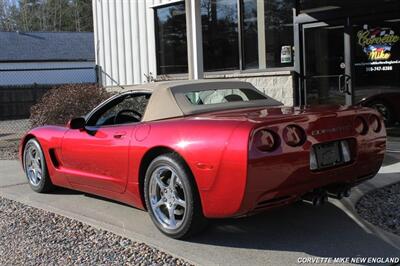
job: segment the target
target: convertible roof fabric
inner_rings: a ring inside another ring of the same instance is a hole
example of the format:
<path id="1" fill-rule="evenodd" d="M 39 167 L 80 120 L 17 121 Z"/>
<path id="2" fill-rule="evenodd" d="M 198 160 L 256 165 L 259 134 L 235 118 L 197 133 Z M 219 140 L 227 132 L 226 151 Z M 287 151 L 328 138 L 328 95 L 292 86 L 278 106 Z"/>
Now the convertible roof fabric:
<path id="1" fill-rule="evenodd" d="M 248 82 L 220 80 L 201 80 L 191 81 L 186 80 L 182 81 L 174 81 L 158 82 L 132 86 L 123 88 L 127 90 L 138 91 L 148 91 L 152 93 L 145 111 L 142 121 L 152 121 L 178 117 L 208 112 L 232 109 L 265 106 L 278 106 L 283 104 L 267 96 L 265 100 L 259 100 L 243 102 L 229 102 L 222 104 L 196 105 L 190 103 L 188 99 L 185 97 L 185 93 L 192 91 L 197 91 L 219 89 L 251 89 L 263 94 Z"/>

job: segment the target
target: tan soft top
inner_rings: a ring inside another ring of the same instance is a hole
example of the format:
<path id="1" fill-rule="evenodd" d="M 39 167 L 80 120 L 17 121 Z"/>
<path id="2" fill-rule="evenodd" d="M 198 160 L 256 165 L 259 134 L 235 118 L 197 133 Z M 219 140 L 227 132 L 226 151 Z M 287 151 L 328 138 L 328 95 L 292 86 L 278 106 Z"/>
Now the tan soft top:
<path id="1" fill-rule="evenodd" d="M 204 80 L 190 81 L 186 80 L 184 81 L 171 81 L 151 83 L 126 87 L 124 88 L 133 91 L 147 91 L 152 93 L 145 111 L 142 121 L 152 121 L 178 117 L 214 111 L 219 111 L 231 109 L 264 106 L 275 106 L 283 104 L 267 96 L 267 99 L 263 100 L 258 100 L 243 102 L 229 102 L 222 104 L 197 105 L 191 104 L 184 94 L 191 91 L 197 91 L 219 89 L 251 89 L 263 94 L 251 84 L 247 82 L 222 80 Z"/>

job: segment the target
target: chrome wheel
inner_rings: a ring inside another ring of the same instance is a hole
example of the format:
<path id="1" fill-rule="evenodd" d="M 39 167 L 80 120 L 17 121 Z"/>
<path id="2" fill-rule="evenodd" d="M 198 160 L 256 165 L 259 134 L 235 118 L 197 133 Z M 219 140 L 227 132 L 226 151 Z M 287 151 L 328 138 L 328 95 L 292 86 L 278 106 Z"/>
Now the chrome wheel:
<path id="1" fill-rule="evenodd" d="M 26 174 L 31 185 L 35 186 L 39 186 L 40 183 L 43 177 L 43 159 L 40 148 L 36 143 L 32 142 L 27 144 L 25 148 L 24 157 L 24 163 Z"/>
<path id="2" fill-rule="evenodd" d="M 179 228 L 182 224 L 186 216 L 186 193 L 181 179 L 171 167 L 167 166 L 159 166 L 152 172 L 149 184 L 149 199 L 152 210 L 157 221 L 166 229 L 173 230 Z"/>

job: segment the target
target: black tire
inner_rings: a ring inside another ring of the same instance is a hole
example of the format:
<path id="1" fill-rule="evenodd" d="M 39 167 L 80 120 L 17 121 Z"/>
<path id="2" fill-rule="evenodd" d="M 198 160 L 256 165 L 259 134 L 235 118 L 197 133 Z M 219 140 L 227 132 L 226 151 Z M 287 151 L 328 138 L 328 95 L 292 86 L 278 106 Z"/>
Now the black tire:
<path id="1" fill-rule="evenodd" d="M 180 156 L 174 153 L 162 155 L 154 159 L 149 166 L 146 172 L 144 188 L 145 203 L 150 216 L 153 222 L 160 231 L 169 237 L 176 239 L 185 239 L 201 231 L 205 226 L 207 222 L 206 218 L 203 215 L 201 203 L 198 191 L 192 175 L 186 164 Z M 155 170 L 160 169 L 160 167 L 168 167 L 174 171 L 179 176 L 180 184 L 184 189 L 186 206 L 185 213 L 181 221 L 181 225 L 175 229 L 168 229 L 158 220 L 150 202 L 150 181 Z"/>
<path id="2" fill-rule="evenodd" d="M 382 116 L 386 127 L 390 127 L 394 125 L 396 121 L 395 120 L 393 112 L 391 107 L 386 102 L 382 101 L 374 101 L 368 106 L 378 111 Z"/>
<path id="3" fill-rule="evenodd" d="M 29 184 L 32 189 L 33 190 L 38 193 L 44 193 L 52 191 L 54 189 L 54 185 L 52 183 L 49 175 L 45 158 L 43 151 L 37 139 L 32 138 L 25 144 L 23 156 L 23 160 L 25 173 Z M 30 176 L 32 172 L 29 167 L 29 162 L 28 153 L 32 151 L 34 148 L 36 155 L 39 160 L 38 166 L 41 170 L 41 176 L 40 180 L 35 179 L 38 182 L 34 182 Z"/>

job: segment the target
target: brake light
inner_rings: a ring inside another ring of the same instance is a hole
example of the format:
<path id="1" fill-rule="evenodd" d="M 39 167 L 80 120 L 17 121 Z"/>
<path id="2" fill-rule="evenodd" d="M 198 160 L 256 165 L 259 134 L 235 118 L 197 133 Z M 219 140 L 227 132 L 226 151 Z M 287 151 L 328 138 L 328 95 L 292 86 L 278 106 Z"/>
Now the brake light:
<path id="1" fill-rule="evenodd" d="M 285 127 L 283 131 L 283 138 L 284 140 L 288 145 L 293 147 L 300 146 L 304 143 L 306 139 L 306 135 L 304 131 L 301 127 L 294 125 L 290 125 L 286 127 Z"/>
<path id="2" fill-rule="evenodd" d="M 278 138 L 276 134 L 271 131 L 264 129 L 260 129 L 262 130 L 259 130 L 254 134 L 253 141 L 254 144 L 257 149 L 263 152 L 270 152 L 272 151 L 277 147 L 278 143 Z"/>
<path id="3" fill-rule="evenodd" d="M 368 125 L 365 119 L 359 116 L 357 117 L 356 118 L 354 124 L 355 130 L 358 134 L 363 135 L 365 135 L 368 131 Z"/>
<path id="4" fill-rule="evenodd" d="M 381 129 L 381 123 L 379 118 L 375 115 L 371 115 L 369 118 L 369 124 L 371 129 L 376 133 L 378 133 Z"/>

